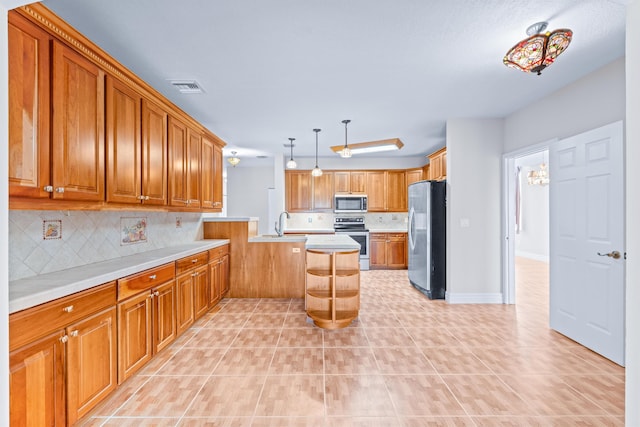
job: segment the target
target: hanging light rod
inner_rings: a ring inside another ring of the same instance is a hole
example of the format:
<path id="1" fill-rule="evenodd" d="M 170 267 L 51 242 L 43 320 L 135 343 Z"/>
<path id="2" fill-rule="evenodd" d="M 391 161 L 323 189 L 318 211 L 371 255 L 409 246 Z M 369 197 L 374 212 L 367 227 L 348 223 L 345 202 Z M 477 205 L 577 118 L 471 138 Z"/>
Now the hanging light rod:
<path id="1" fill-rule="evenodd" d="M 343 148 L 340 152 L 340 156 L 343 158 L 349 158 L 352 156 L 352 152 L 347 143 L 347 126 L 350 121 L 352 121 L 347 119 L 342 121 L 345 127 L 345 143 Z"/>
<path id="2" fill-rule="evenodd" d="M 362 154 L 380 152 L 397 150 L 401 149 L 404 145 L 398 137 L 389 139 L 374 141 L 351 144 L 349 144 L 349 148 L 352 154 Z M 339 153 L 344 149 L 344 145 L 330 146 L 332 151 Z"/>
<path id="3" fill-rule="evenodd" d="M 297 164 L 293 158 L 293 150 L 295 138 L 288 138 L 290 142 L 289 144 L 284 144 L 285 147 L 287 147 L 291 149 L 290 156 L 290 160 L 287 162 L 286 167 L 288 169 L 293 169 L 297 168 Z"/>

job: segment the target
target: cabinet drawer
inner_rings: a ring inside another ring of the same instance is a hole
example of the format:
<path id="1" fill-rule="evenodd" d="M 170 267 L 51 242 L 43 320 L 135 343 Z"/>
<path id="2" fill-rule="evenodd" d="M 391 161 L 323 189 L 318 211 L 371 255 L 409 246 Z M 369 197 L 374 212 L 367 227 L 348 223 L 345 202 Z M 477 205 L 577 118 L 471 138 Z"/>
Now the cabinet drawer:
<path id="1" fill-rule="evenodd" d="M 208 252 L 204 251 L 191 256 L 182 258 L 176 261 L 176 276 L 186 271 L 199 267 L 208 263 Z"/>
<path id="2" fill-rule="evenodd" d="M 408 233 L 388 233 L 387 236 L 388 238 L 393 239 L 402 239 L 406 238 L 407 234 Z"/>
<path id="3" fill-rule="evenodd" d="M 147 290 L 171 280 L 175 277 L 175 267 L 174 263 L 169 263 L 164 265 L 135 274 L 118 280 L 118 301 L 121 301 L 140 292 Z"/>
<path id="4" fill-rule="evenodd" d="M 107 307 L 115 305 L 116 301 L 116 282 L 111 282 L 90 289 L 12 314 L 9 319 L 10 347 L 11 351 L 50 333 L 55 330 L 61 329 L 74 322 Z"/>
<path id="5" fill-rule="evenodd" d="M 227 244 L 222 246 L 211 249 L 208 251 L 209 261 L 214 260 L 220 258 L 225 255 L 229 253 L 229 245 Z"/>

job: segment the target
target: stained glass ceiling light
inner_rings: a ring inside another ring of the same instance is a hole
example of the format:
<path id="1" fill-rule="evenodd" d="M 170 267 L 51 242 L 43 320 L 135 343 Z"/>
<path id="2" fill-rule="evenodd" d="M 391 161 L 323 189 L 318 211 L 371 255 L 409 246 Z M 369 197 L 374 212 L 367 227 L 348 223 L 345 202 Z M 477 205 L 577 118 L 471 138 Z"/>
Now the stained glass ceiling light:
<path id="1" fill-rule="evenodd" d="M 503 58 L 503 62 L 506 66 L 518 69 L 525 72 L 532 73 L 540 75 L 543 70 L 554 62 L 557 57 L 567 48 L 571 41 L 573 33 L 568 29 L 558 29 L 551 32 L 542 33 L 547 27 L 547 22 L 539 22 L 527 28 L 527 33 L 530 37 L 521 41 L 511 48 Z"/>

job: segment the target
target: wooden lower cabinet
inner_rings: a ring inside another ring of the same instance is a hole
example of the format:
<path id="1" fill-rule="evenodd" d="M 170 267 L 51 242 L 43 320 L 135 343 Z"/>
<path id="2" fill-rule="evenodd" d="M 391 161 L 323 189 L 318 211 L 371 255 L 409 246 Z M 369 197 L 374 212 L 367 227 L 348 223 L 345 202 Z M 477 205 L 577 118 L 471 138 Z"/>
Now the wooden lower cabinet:
<path id="1" fill-rule="evenodd" d="M 66 426 L 65 393 L 65 387 L 64 330 L 59 330 L 30 344 L 11 352 L 9 356 L 10 370 L 9 380 L 10 400 L 10 423 L 11 427 Z"/>
<path id="2" fill-rule="evenodd" d="M 152 306 L 151 293 L 145 292 L 119 303 L 117 308 L 118 316 L 118 382 L 121 383 L 132 375 L 149 361 L 153 355 L 152 342 Z"/>
<path id="3" fill-rule="evenodd" d="M 211 308 L 219 302 L 229 290 L 229 245 L 224 245 L 220 247 L 209 250 L 209 308 Z"/>
<path id="4" fill-rule="evenodd" d="M 171 281 L 154 289 L 154 302 L 152 314 L 153 320 L 153 333 L 154 337 L 153 342 L 154 353 L 157 353 L 170 344 L 177 338 L 176 305 L 176 290 L 175 281 Z"/>
<path id="5" fill-rule="evenodd" d="M 116 308 L 112 307 L 68 327 L 66 332 L 68 337 L 67 348 L 67 420 L 69 425 L 73 425 L 77 420 L 86 414 L 99 402 L 117 387 Z"/>
<path id="6" fill-rule="evenodd" d="M 402 269 L 407 268 L 407 233 L 370 233 L 370 269 Z"/>
<path id="7" fill-rule="evenodd" d="M 192 273 L 193 289 L 194 320 L 196 320 L 203 316 L 209 310 L 209 275 L 208 266 L 205 265 L 197 269 Z"/>
<path id="8" fill-rule="evenodd" d="M 115 282 L 98 287 L 12 314 L 9 318 L 10 350 L 10 426 L 60 426 L 71 425 L 111 392 L 116 386 L 116 318 L 115 307 L 116 297 Z"/>

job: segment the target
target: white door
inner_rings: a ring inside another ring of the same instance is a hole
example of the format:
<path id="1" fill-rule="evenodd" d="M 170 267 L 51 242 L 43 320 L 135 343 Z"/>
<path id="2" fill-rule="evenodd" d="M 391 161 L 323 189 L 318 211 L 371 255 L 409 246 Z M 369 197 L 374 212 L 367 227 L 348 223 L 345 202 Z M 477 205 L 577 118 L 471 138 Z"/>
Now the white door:
<path id="1" fill-rule="evenodd" d="M 560 141 L 550 147 L 550 327 L 555 330 L 619 364 L 624 366 L 624 256 L 624 216 L 623 129 L 622 122 L 618 122 Z"/>

